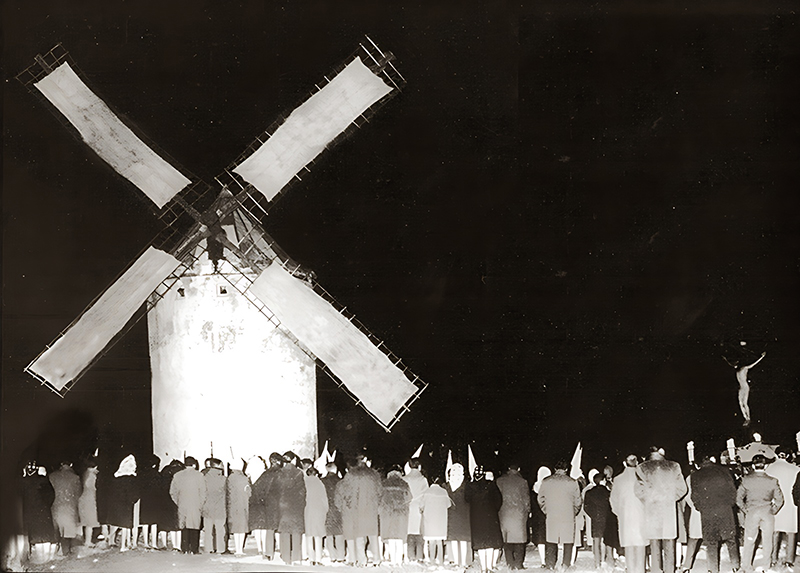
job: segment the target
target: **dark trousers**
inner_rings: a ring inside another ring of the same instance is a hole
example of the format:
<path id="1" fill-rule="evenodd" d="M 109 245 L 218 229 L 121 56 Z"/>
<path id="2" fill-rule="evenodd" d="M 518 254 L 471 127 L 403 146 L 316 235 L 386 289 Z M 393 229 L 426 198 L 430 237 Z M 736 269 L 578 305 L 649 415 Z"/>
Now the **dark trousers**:
<path id="1" fill-rule="evenodd" d="M 720 548 L 723 543 L 726 545 L 733 571 L 737 571 L 740 567 L 739 547 L 736 539 L 731 539 L 726 541 L 711 541 L 706 544 L 707 552 L 707 565 L 709 573 L 719 573 L 720 567 Z"/>
<path id="2" fill-rule="evenodd" d="M 778 565 L 779 555 L 782 538 L 785 537 L 787 545 L 786 552 L 786 558 L 785 563 L 793 565 L 796 557 L 797 535 L 796 533 L 779 532 L 776 531 L 773 536 L 773 547 L 771 561 L 773 566 Z"/>
<path id="3" fill-rule="evenodd" d="M 675 539 L 650 539 L 651 559 L 651 565 L 650 570 L 654 572 L 671 573 L 675 573 L 676 543 Z"/>
<path id="4" fill-rule="evenodd" d="M 185 528 L 181 530 L 181 551 L 184 553 L 191 553 L 198 554 L 200 550 L 200 529 L 191 529 Z"/>
<path id="5" fill-rule="evenodd" d="M 506 562 L 510 569 L 523 569 L 523 565 L 526 545 L 523 543 L 504 543 L 504 549 Z"/>
<path id="6" fill-rule="evenodd" d="M 545 567 L 549 569 L 555 569 L 558 555 L 558 543 L 551 543 L 547 542 L 545 545 Z M 573 543 L 568 544 L 564 543 L 563 546 L 562 566 L 566 568 L 570 566 L 572 557 L 573 547 Z"/>
<path id="7" fill-rule="evenodd" d="M 407 536 L 408 556 L 409 561 L 422 561 L 424 558 L 424 539 L 422 535 L 416 534 L 410 534 Z"/>
<path id="8" fill-rule="evenodd" d="M 302 533 L 292 533 L 280 532 L 280 551 L 281 559 L 287 564 L 289 564 L 302 561 Z"/>

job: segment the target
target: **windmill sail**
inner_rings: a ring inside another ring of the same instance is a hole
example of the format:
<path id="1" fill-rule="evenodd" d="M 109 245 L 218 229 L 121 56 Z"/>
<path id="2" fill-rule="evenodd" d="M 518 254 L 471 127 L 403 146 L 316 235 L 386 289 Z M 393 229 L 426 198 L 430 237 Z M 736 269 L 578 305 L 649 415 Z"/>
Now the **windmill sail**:
<path id="1" fill-rule="evenodd" d="M 113 168 L 141 190 L 161 209 L 180 191 L 189 184 L 190 180 L 152 150 L 123 123 L 100 98 L 89 89 L 68 64 L 64 62 L 34 85 L 66 118 L 77 130 L 85 143 Z"/>
<path id="2" fill-rule="evenodd" d="M 180 262 L 171 255 L 150 246 L 99 298 L 93 305 L 46 350 L 27 367 L 27 371 L 59 393 L 82 373 L 124 327 L 153 291 L 180 266 Z"/>
<path id="3" fill-rule="evenodd" d="M 278 263 L 273 263 L 265 269 L 248 289 L 275 314 L 283 327 L 289 331 L 339 378 L 344 385 L 375 418 L 386 427 L 390 427 L 401 409 L 418 394 L 418 389 L 395 364 L 352 323 L 303 281 L 294 277 Z"/>
<path id="4" fill-rule="evenodd" d="M 388 86 L 363 63 L 361 57 L 357 57 L 324 87 L 291 113 L 285 122 L 249 157 L 232 170 L 255 187 L 270 201 L 293 179 L 298 172 L 311 162 L 333 141 L 342 133 L 365 111 L 393 90 Z"/>

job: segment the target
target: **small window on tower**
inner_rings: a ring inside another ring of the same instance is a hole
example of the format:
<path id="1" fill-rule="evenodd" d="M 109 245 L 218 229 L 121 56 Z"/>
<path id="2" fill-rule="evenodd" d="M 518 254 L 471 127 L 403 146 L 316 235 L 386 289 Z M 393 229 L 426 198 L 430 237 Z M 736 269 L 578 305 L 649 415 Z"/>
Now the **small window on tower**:
<path id="1" fill-rule="evenodd" d="M 179 287 L 177 290 L 179 297 L 184 298 L 185 296 L 185 291 L 184 287 Z"/>
<path id="2" fill-rule="evenodd" d="M 217 291 L 218 296 L 227 296 L 228 294 L 228 289 L 227 285 L 218 285 L 218 293 Z"/>

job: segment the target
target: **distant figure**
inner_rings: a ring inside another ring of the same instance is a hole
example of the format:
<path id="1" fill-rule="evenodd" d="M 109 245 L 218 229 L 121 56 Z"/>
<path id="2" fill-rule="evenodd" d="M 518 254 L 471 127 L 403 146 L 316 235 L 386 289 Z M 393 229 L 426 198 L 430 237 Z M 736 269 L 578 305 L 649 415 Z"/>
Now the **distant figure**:
<path id="1" fill-rule="evenodd" d="M 636 468 L 639 464 L 636 455 L 628 455 L 625 461 L 625 470 L 615 478 L 610 496 L 611 508 L 618 520 L 619 542 L 625 553 L 626 573 L 644 573 L 646 548 L 650 541 L 644 537 L 645 519 L 645 512 L 644 505 L 635 492 L 637 481 Z"/>
<path id="2" fill-rule="evenodd" d="M 320 479 L 325 486 L 328 499 L 328 512 L 326 518 L 326 536 L 324 540 L 325 547 L 330 557 L 333 562 L 343 562 L 345 559 L 345 543 L 342 528 L 342 519 L 341 514 L 335 503 L 335 494 L 336 486 L 341 480 L 338 474 L 338 468 L 334 462 L 329 462 L 326 466 L 327 475 Z"/>
<path id="3" fill-rule="evenodd" d="M 348 548 L 348 561 L 361 565 L 367 565 L 366 545 L 368 541 L 378 562 L 381 557 L 378 545 L 378 525 L 379 503 L 382 491 L 381 479 L 378 473 L 366 465 L 364 458 L 361 456 L 348 462 L 347 472 L 336 488 L 334 501 L 342 516 L 343 532 Z"/>
<path id="4" fill-rule="evenodd" d="M 663 450 L 653 447 L 649 459 L 636 467 L 637 482 L 635 488 L 635 493 L 644 504 L 645 522 L 644 535 L 649 540 L 651 551 L 651 565 L 653 569 L 666 573 L 675 573 L 676 541 L 678 534 L 678 515 L 677 502 L 687 494 L 687 487 L 679 463 L 665 459 Z"/>
<path id="5" fill-rule="evenodd" d="M 444 562 L 444 541 L 447 536 L 447 526 L 448 510 L 452 503 L 446 491 L 434 480 L 422 497 L 420 508 L 422 512 L 422 530 L 424 538 L 428 546 L 429 560 L 441 566 Z"/>
<path id="6" fill-rule="evenodd" d="M 80 479 L 74 471 L 71 462 L 63 461 L 59 469 L 49 475 L 49 479 L 55 493 L 52 509 L 52 518 L 59 536 L 62 554 L 67 555 L 71 553 L 73 541 L 80 533 L 78 503 L 81 491 L 81 484 Z"/>
<path id="7" fill-rule="evenodd" d="M 737 492 L 737 505 L 745 513 L 744 526 L 744 547 L 742 559 L 742 568 L 745 573 L 752 572 L 757 540 L 760 530 L 765 560 L 764 570 L 768 568 L 772 555 L 773 537 L 775 516 L 784 504 L 784 498 L 778 480 L 766 474 L 766 458 L 759 454 L 753 457 L 753 472 L 743 477 Z"/>
<path id="8" fill-rule="evenodd" d="M 787 544 L 786 559 L 784 563 L 790 566 L 793 565 L 796 555 L 796 538 L 798 527 L 798 508 L 793 498 L 792 492 L 794 487 L 800 479 L 800 467 L 788 462 L 785 454 L 781 453 L 778 458 L 766 468 L 766 474 L 778 480 L 784 500 L 784 505 L 775 516 L 775 523 L 771 561 L 771 568 L 779 566 L 779 555 L 782 538 L 785 536 Z"/>
<path id="9" fill-rule="evenodd" d="M 23 522 L 32 554 L 32 560 L 36 563 L 41 563 L 52 558 L 57 539 L 51 510 L 55 497 L 55 492 L 49 480 L 43 467 L 39 466 L 37 462 L 32 460 L 26 466 L 23 472 L 22 493 Z"/>
<path id="10" fill-rule="evenodd" d="M 471 564 L 473 552 L 471 544 L 470 508 L 465 496 L 466 487 L 463 464 L 454 463 L 448 472 L 446 489 L 453 503 L 448 510 L 448 533 L 447 538 L 449 543 L 450 557 L 458 567 L 467 567 Z"/>
<path id="11" fill-rule="evenodd" d="M 231 469 L 226 481 L 226 507 L 228 531 L 234 537 L 234 555 L 239 556 L 244 555 L 244 549 L 245 537 L 249 530 L 249 504 L 252 488 L 249 478 L 245 473 L 247 465 L 247 461 L 242 461 L 241 469 Z"/>
<path id="12" fill-rule="evenodd" d="M 499 511 L 502 504 L 502 496 L 495 482 L 486 478 L 486 473 L 482 466 L 478 466 L 474 472 L 474 480 L 466 485 L 465 498 L 470 508 L 470 523 L 473 547 L 477 552 L 482 573 L 494 569 L 496 558 L 503 544 L 502 534 L 499 518 Z"/>
<path id="13" fill-rule="evenodd" d="M 530 512 L 530 496 L 528 492 L 528 482 L 521 476 L 519 465 L 513 464 L 508 467 L 507 473 L 500 477 L 496 482 L 502 496 L 502 505 L 499 512 L 499 516 L 504 542 L 504 550 L 507 563 L 510 569 L 522 569 L 525 555 L 525 547 L 528 540 L 527 523 Z"/>
<path id="14" fill-rule="evenodd" d="M 606 547 L 604 541 L 611 511 L 610 500 L 610 492 L 604 481 L 603 474 L 598 473 L 593 476 L 594 487 L 585 490 L 584 499 L 584 510 L 591 520 L 592 546 L 595 568 L 598 569 L 608 562 L 613 566 L 610 547 Z"/>
<path id="15" fill-rule="evenodd" d="M 302 562 L 302 536 L 305 530 L 304 517 L 306 500 L 305 475 L 298 466 L 298 456 L 292 452 L 286 452 L 283 457 L 283 466 L 276 476 L 274 484 L 277 488 L 279 507 L 279 519 L 277 531 L 280 535 L 280 553 L 282 560 L 287 564 Z"/>
<path id="16" fill-rule="evenodd" d="M 328 500 L 325 486 L 319 476 L 319 472 L 310 464 L 306 471 L 305 481 L 306 493 L 305 518 L 305 534 L 307 546 L 307 553 L 313 566 L 321 563 L 323 552 L 323 539 L 326 534 L 326 518 L 328 511 Z"/>
<path id="17" fill-rule="evenodd" d="M 720 544 L 725 543 L 734 572 L 740 568 L 740 561 L 735 517 L 736 489 L 731 473 L 728 469 L 717 464 L 706 457 L 701 464 L 700 468 L 691 475 L 691 500 L 701 515 L 702 538 L 707 548 L 707 566 L 710 573 L 719 573 L 720 563 Z"/>
<path id="18" fill-rule="evenodd" d="M 738 398 L 741 411 L 744 419 L 743 426 L 749 426 L 751 422 L 751 418 L 749 406 L 749 397 L 750 387 L 748 377 L 749 370 L 754 367 L 766 356 L 766 352 L 763 352 L 760 358 L 750 365 L 739 367 L 737 363 L 732 364 L 725 358 L 729 365 L 736 368 L 736 377 L 739 385 Z"/>
<path id="19" fill-rule="evenodd" d="M 213 553 L 223 553 L 227 549 L 225 541 L 225 524 L 227 519 L 226 502 L 226 478 L 224 474 L 222 461 L 216 458 L 207 458 L 205 462 L 205 467 L 202 473 L 204 477 L 206 489 L 206 496 L 202 508 L 204 542 L 206 551 Z"/>
<path id="20" fill-rule="evenodd" d="M 421 534 L 421 520 L 420 505 L 422 496 L 429 486 L 428 481 L 422 474 L 420 469 L 421 465 L 419 458 L 412 458 L 408 463 L 408 472 L 404 477 L 410 488 L 412 496 L 412 500 L 409 507 L 409 514 L 407 544 L 407 549 L 406 553 L 409 561 L 414 561 L 421 562 L 424 558 L 424 540 Z"/>
<path id="21" fill-rule="evenodd" d="M 198 470 L 198 461 L 190 456 L 185 459 L 185 468 L 174 475 L 170 488 L 170 495 L 177 507 L 178 513 L 178 524 L 181 531 L 181 552 L 197 554 L 200 552 L 199 543 L 203 504 L 206 497 L 206 485 L 204 477 Z"/>
<path id="22" fill-rule="evenodd" d="M 537 501 L 546 519 L 545 565 L 548 569 L 555 570 L 558 553 L 558 545 L 563 544 L 562 568 L 570 568 L 575 540 L 576 518 L 582 507 L 581 492 L 577 481 L 572 479 L 567 473 L 571 465 L 565 460 L 561 460 L 555 466 L 555 474 L 543 480 L 539 490 Z"/>
<path id="23" fill-rule="evenodd" d="M 379 506 L 379 526 L 381 539 L 386 543 L 388 560 L 391 565 L 398 565 L 402 563 L 403 557 L 403 548 L 407 538 L 409 505 L 412 499 L 410 488 L 402 476 L 400 468 L 392 468 L 382 483 L 382 489 Z"/>
<path id="24" fill-rule="evenodd" d="M 84 545 L 88 547 L 92 547 L 92 540 L 94 528 L 101 526 L 98 519 L 97 505 L 96 484 L 98 471 L 96 462 L 92 459 L 87 461 L 87 466 L 82 475 L 82 491 L 78 503 L 78 507 L 80 523 L 83 530 Z"/>

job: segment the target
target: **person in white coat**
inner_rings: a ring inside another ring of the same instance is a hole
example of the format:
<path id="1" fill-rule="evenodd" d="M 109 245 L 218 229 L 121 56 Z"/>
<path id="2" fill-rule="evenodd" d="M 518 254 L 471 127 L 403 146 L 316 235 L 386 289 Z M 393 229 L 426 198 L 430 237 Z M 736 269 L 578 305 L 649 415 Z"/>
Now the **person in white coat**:
<path id="1" fill-rule="evenodd" d="M 771 567 L 775 569 L 779 562 L 779 555 L 782 540 L 785 536 L 787 545 L 785 564 L 789 566 L 793 565 L 796 555 L 796 540 L 798 528 L 798 508 L 793 499 L 792 492 L 796 482 L 800 477 L 800 467 L 787 462 L 785 453 L 781 453 L 775 462 L 767 466 L 766 474 L 778 480 L 784 499 L 784 504 L 775 516 L 774 523 L 773 545 L 771 559 Z"/>
<path id="2" fill-rule="evenodd" d="M 423 476 L 420 470 L 421 465 L 419 458 L 412 458 L 408 463 L 408 471 L 403 478 L 408 484 L 412 494 L 412 498 L 409 508 L 409 522 L 406 554 L 408 561 L 414 561 L 421 562 L 424 558 L 424 539 L 421 534 L 421 507 L 422 497 L 427 490 L 429 486 L 427 479 Z"/>
<path id="3" fill-rule="evenodd" d="M 619 533 L 620 545 L 624 548 L 627 573 L 645 573 L 645 553 L 649 540 L 644 537 L 645 514 L 644 505 L 634 492 L 637 480 L 636 471 L 638 460 L 634 454 L 626 457 L 624 471 L 614 479 L 610 496 L 610 502 L 613 513 L 617 516 Z"/>

